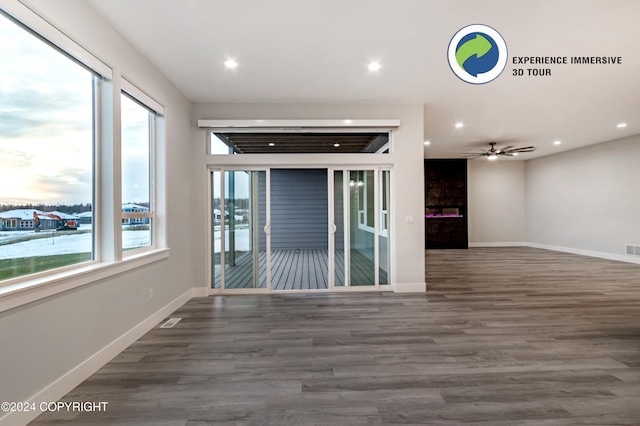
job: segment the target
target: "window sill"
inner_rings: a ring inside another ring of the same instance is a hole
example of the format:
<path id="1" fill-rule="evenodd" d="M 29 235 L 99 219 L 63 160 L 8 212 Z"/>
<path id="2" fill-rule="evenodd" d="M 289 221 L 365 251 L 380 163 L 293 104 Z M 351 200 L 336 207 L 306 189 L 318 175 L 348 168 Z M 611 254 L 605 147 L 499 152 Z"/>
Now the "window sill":
<path id="1" fill-rule="evenodd" d="M 140 254 L 129 256 L 118 262 L 110 263 L 95 263 L 88 266 L 76 268 L 70 271 L 66 271 L 0 287 L 0 313 L 68 290 L 70 290 L 103 279 L 108 278 L 168 258 L 171 250 L 166 248 L 149 251 Z"/>

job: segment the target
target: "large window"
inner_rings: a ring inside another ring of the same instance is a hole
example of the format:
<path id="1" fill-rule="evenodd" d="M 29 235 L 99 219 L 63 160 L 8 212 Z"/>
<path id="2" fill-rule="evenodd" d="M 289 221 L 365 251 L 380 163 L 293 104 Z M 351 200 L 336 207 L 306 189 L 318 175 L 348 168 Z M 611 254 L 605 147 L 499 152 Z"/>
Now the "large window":
<path id="1" fill-rule="evenodd" d="M 125 78 L 113 78 L 113 70 L 18 1 L 0 4 L 0 192 L 0 295 L 11 294 L 53 275 L 65 277 L 94 269 L 93 263 L 100 263 L 100 274 L 112 269 L 116 273 L 168 255 L 166 251 L 149 250 L 166 246 L 165 221 L 156 219 L 156 207 L 165 212 L 165 179 L 156 180 L 157 175 L 164 176 L 164 107 Z M 66 289 L 92 281 L 93 273 L 89 272 L 64 285 Z M 33 291 L 29 297 L 35 300 L 47 291 Z M 123 254 L 138 253 L 146 250 L 143 256 L 128 256 L 123 263 Z M 112 98 L 113 90 L 122 91 L 122 97 Z M 121 120 L 114 119 L 115 111 L 121 111 Z M 120 122 L 121 132 L 115 128 Z"/>
<path id="2" fill-rule="evenodd" d="M 125 251 L 133 249 L 151 246 L 153 242 L 152 234 L 153 216 L 153 198 L 151 188 L 153 165 L 152 157 L 153 134 L 155 115 L 149 110 L 123 93 L 121 97 L 122 125 L 121 140 L 122 164 L 121 162 L 122 178 L 122 249 Z"/>
<path id="3" fill-rule="evenodd" d="M 0 194 L 0 281 L 12 278 L 92 260 L 94 256 L 92 213 L 94 200 L 93 184 L 94 138 L 94 75 L 78 64 L 19 26 L 0 13 L 0 132 L 0 180 L 2 187 Z"/>

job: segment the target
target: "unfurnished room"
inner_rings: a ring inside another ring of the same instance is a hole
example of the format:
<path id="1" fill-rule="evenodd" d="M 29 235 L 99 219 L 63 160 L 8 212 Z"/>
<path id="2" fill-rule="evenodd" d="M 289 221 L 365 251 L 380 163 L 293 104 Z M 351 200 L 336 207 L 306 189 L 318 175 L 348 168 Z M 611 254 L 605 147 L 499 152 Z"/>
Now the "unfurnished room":
<path id="1" fill-rule="evenodd" d="M 637 171 L 640 163 L 639 4 L 636 0 L 589 1 L 424 0 L 232 1 L 210 0 L 0 0 L 0 425 L 151 425 L 155 426 L 420 424 L 431 425 L 639 425 L 640 385 L 640 201 Z"/>

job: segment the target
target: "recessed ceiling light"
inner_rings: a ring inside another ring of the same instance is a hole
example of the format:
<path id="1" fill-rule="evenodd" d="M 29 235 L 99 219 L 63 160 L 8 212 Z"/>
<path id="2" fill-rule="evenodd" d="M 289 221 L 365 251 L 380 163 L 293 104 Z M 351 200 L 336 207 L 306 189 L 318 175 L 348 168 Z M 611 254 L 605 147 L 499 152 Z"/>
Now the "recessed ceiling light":
<path id="1" fill-rule="evenodd" d="M 267 145 L 269 145 L 271 147 L 275 146 L 275 143 L 271 142 Z"/>
<path id="2" fill-rule="evenodd" d="M 424 145 L 428 146 L 428 144 L 429 146 L 431 142 L 427 140 L 425 142 L 424 140 Z"/>
<path id="3" fill-rule="evenodd" d="M 461 122 L 457 122 L 455 125 L 456 128 L 461 128 L 465 125 Z"/>
<path id="4" fill-rule="evenodd" d="M 351 124 L 352 122 L 352 120 L 350 119 L 346 119 L 342 121 L 345 123 L 343 124 Z"/>
<path id="5" fill-rule="evenodd" d="M 519 154 L 516 152 L 511 155 L 516 156 Z"/>
<path id="6" fill-rule="evenodd" d="M 340 147 L 340 144 L 338 143 L 334 143 L 334 145 L 332 146 L 336 147 Z"/>
<path id="7" fill-rule="evenodd" d="M 617 128 L 622 128 L 627 127 L 627 124 L 625 123 L 619 123 L 618 125 L 617 123 Z"/>
<path id="8" fill-rule="evenodd" d="M 232 69 L 237 67 L 238 65 L 238 64 L 235 60 L 231 59 L 227 59 L 224 63 L 224 64 L 227 68 L 231 68 Z"/>
<path id="9" fill-rule="evenodd" d="M 555 145 L 560 145 L 562 142 L 558 140 L 557 140 L 552 143 Z"/>
<path id="10" fill-rule="evenodd" d="M 380 63 L 375 61 L 370 63 L 369 63 L 368 67 L 369 71 L 378 71 L 381 67 Z"/>

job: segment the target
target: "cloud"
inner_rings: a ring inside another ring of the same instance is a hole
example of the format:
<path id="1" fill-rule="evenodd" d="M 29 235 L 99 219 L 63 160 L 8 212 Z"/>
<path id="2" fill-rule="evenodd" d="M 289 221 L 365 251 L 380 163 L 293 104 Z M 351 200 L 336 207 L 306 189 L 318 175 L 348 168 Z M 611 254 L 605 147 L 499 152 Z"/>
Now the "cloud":
<path id="1" fill-rule="evenodd" d="M 3 168 L 10 169 L 25 169 L 32 166 L 34 158 L 33 154 L 18 150 L 12 149 L 11 144 L 0 142 L 0 164 Z"/>
<path id="2" fill-rule="evenodd" d="M 35 174 L 28 183 L 28 190 L 32 195 L 29 201 L 33 203 L 56 204 L 92 203 L 92 171 L 83 169 L 73 168 L 62 170 L 52 177 L 41 174 Z"/>
<path id="3" fill-rule="evenodd" d="M 91 131 L 92 125 L 91 87 L 89 85 L 84 93 L 79 93 L 58 89 L 48 92 L 43 92 L 28 88 L 19 88 L 9 92 L 0 91 L 0 138 L 7 139 L 18 139 L 26 137 L 40 137 L 51 138 L 61 136 L 68 132 L 76 132 Z"/>
<path id="4" fill-rule="evenodd" d="M 0 15 L 0 39 L 3 43 L 0 53 L 0 147 L 0 181 L 13 183 L 0 192 L 0 203 L 18 199 L 24 202 L 53 204 L 60 203 L 92 203 L 93 159 L 93 95 L 92 74 L 56 50 Z M 123 199 L 140 202 L 149 200 L 149 111 L 123 95 L 122 109 Z"/>

